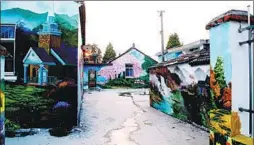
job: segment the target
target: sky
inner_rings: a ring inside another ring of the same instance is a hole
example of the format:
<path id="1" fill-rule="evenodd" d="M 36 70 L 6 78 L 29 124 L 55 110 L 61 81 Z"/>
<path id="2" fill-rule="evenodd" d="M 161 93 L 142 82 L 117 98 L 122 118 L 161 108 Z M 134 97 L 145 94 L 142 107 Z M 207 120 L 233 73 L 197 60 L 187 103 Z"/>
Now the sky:
<path id="1" fill-rule="evenodd" d="M 158 11 L 163 10 L 165 11 L 163 19 L 164 19 L 164 46 L 166 46 L 169 35 L 175 32 L 179 35 L 180 41 L 186 44 L 202 39 L 209 39 L 209 32 L 205 28 L 206 24 L 215 17 L 231 9 L 247 10 L 247 5 L 251 5 L 251 10 L 253 11 L 253 1 L 196 1 L 189 2 L 180 1 L 86 1 L 86 12 L 87 16 L 86 35 L 87 44 L 97 44 L 104 54 L 107 44 L 111 42 L 117 54 L 118 55 L 131 47 L 134 42 L 136 47 L 137 48 L 148 55 L 157 60 L 155 54 L 161 50 L 160 19 Z M 32 1 L 13 3 L 13 1 L 5 1 L 1 7 L 7 9 L 15 7 L 31 10 L 38 13 L 44 13 L 46 8 L 51 7 L 53 10 L 53 1 Z M 54 11 L 57 13 L 67 13 L 70 17 L 78 12 L 76 10 L 77 4 L 71 1 L 67 2 L 61 1 L 54 1 Z M 60 3 L 66 3 L 66 8 L 58 4 Z"/>
<path id="2" fill-rule="evenodd" d="M 133 42 L 137 48 L 148 55 L 157 60 L 156 53 L 161 51 L 160 19 L 158 11 L 161 10 L 165 11 L 163 19 L 164 19 L 164 46 L 166 46 L 169 35 L 175 32 L 179 35 L 180 41 L 186 44 L 202 39 L 209 39 L 209 32 L 205 28 L 206 24 L 215 17 L 231 9 L 247 10 L 247 5 L 251 5 L 251 13 L 253 14 L 253 1 L 214 1 L 210 2 L 206 1 L 187 2 L 181 1 L 176 2 L 174 1 L 108 1 L 104 2 L 96 1 L 86 1 L 87 25 L 86 27 L 87 43 L 96 43 L 101 49 L 104 54 L 107 43 L 111 42 L 117 54 L 122 53 L 131 47 Z"/>

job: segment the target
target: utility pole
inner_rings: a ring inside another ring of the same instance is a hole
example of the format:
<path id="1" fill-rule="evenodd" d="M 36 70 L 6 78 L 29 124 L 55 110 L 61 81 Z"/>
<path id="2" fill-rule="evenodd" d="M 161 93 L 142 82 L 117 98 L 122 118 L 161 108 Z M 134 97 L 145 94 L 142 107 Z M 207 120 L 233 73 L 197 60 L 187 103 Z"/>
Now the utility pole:
<path id="1" fill-rule="evenodd" d="M 164 37 L 163 24 L 163 13 L 166 11 L 163 10 L 159 10 L 161 11 L 157 11 L 160 13 L 161 21 L 161 32 L 160 30 L 161 36 L 161 46 L 162 58 L 162 62 L 164 62 L 165 61 L 164 56 Z"/>

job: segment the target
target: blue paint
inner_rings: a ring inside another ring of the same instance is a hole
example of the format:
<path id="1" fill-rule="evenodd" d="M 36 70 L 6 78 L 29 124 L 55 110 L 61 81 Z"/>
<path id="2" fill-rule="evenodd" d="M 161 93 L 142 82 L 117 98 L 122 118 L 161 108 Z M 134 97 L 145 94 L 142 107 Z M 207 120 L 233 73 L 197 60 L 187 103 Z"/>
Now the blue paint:
<path id="1" fill-rule="evenodd" d="M 163 56 L 165 56 L 164 60 L 165 58 L 165 61 L 168 61 L 172 59 L 178 58 L 181 53 L 182 55 L 182 52 L 174 52 L 172 53 L 167 53 Z M 161 55 L 159 56 L 158 57 L 159 62 L 162 62 L 162 56 Z"/>
<path id="2" fill-rule="evenodd" d="M 210 55 L 211 59 L 210 59 L 212 67 L 214 68 L 216 63 L 217 57 L 220 56 L 223 58 L 223 65 L 225 74 L 224 75 L 227 83 L 231 82 L 232 72 L 231 55 L 229 45 L 229 34 L 230 22 L 226 22 L 228 23 L 224 23 L 216 27 L 211 28 L 210 31 Z"/>
<path id="3" fill-rule="evenodd" d="M 88 74 L 89 70 L 95 70 L 97 74 L 96 81 L 98 84 L 103 83 L 104 83 L 108 80 L 102 76 L 99 76 L 98 73 L 104 66 L 105 68 L 105 65 L 91 66 L 86 66 L 85 64 L 84 69 L 84 81 L 83 79 L 84 83 L 84 89 L 88 87 L 87 84 L 88 86 Z"/>
<path id="4" fill-rule="evenodd" d="M 23 63 L 28 64 L 41 64 L 42 62 L 42 61 L 32 48 L 31 47 L 23 60 Z"/>
<path id="5" fill-rule="evenodd" d="M 134 56 L 135 57 L 140 61 L 142 62 L 143 61 L 145 56 L 141 53 L 136 50 L 137 49 L 132 49 L 129 53 L 129 54 Z"/>
<path id="6" fill-rule="evenodd" d="M 160 102 L 160 104 L 156 103 L 154 103 L 152 104 L 154 108 L 155 108 L 165 113 L 170 115 L 174 113 L 173 112 L 172 106 L 169 102 L 164 100 L 165 101 Z"/>

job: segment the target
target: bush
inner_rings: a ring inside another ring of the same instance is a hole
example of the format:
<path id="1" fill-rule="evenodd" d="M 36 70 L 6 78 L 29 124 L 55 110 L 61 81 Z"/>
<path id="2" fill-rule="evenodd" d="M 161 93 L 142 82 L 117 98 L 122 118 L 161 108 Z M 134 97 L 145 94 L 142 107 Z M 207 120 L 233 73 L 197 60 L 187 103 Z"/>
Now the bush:
<path id="1" fill-rule="evenodd" d="M 108 87 L 109 88 L 114 86 L 118 87 L 122 87 L 137 88 L 145 88 L 149 86 L 147 84 L 149 83 L 140 84 L 142 83 L 135 83 L 136 80 L 140 80 L 143 81 L 142 79 L 130 78 L 118 78 L 116 79 L 107 81 L 109 82 L 107 83 L 106 83 L 104 87 Z"/>
<path id="2" fill-rule="evenodd" d="M 54 126 L 55 127 L 50 130 L 50 134 L 54 135 L 55 136 L 62 136 L 67 135 L 70 130 L 71 130 L 73 125 L 72 122 L 71 110 L 72 110 L 71 104 L 67 103 L 69 102 L 59 101 L 53 106 L 52 111 L 52 118 Z"/>
<path id="3" fill-rule="evenodd" d="M 15 122 L 8 120 L 10 119 L 5 119 L 5 128 L 6 128 L 5 132 L 7 137 L 14 137 L 15 135 L 16 130 L 20 129 L 20 128 L 19 124 L 13 123 Z"/>

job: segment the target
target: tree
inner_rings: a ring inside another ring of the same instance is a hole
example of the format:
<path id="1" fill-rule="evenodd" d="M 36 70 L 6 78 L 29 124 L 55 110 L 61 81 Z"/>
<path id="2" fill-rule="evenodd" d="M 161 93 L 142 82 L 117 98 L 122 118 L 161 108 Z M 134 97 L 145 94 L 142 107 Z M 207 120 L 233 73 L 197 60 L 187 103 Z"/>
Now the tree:
<path id="1" fill-rule="evenodd" d="M 167 47 L 165 48 L 169 49 L 175 47 L 182 46 L 182 44 L 180 42 L 179 37 L 177 33 L 172 34 L 170 35 L 167 43 Z"/>
<path id="2" fill-rule="evenodd" d="M 111 43 L 109 43 L 106 48 L 106 50 L 103 58 L 103 62 L 106 62 L 110 60 L 115 58 L 116 56 L 116 52 L 115 52 Z"/>
<path id="3" fill-rule="evenodd" d="M 220 87 L 220 88 L 224 88 L 228 85 L 226 83 L 224 74 L 223 61 L 222 57 L 217 57 L 217 59 L 214 70 L 215 74 L 215 78 L 218 83 Z"/>

